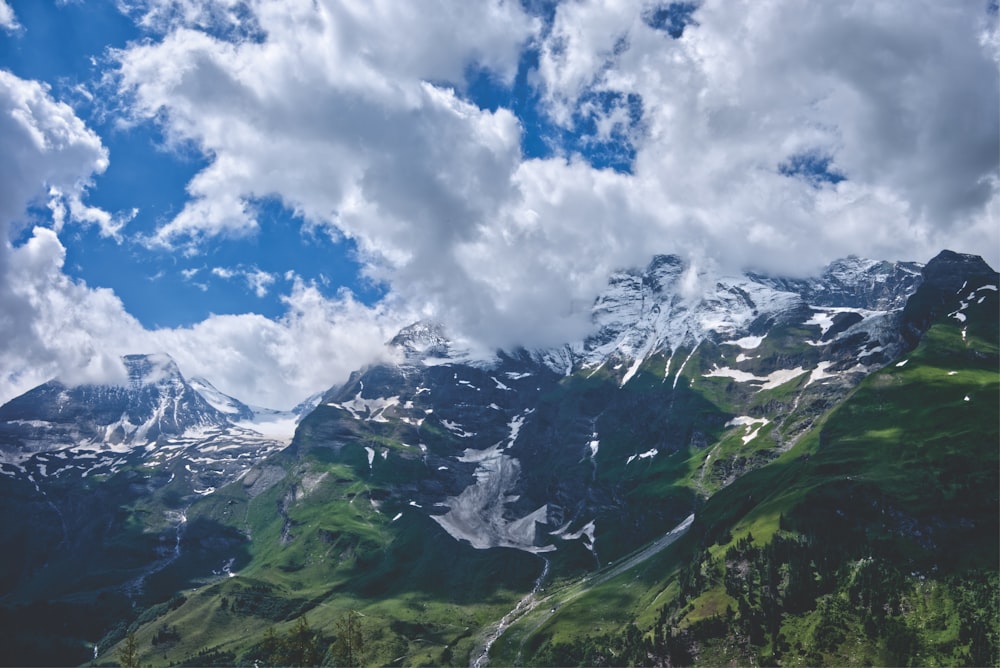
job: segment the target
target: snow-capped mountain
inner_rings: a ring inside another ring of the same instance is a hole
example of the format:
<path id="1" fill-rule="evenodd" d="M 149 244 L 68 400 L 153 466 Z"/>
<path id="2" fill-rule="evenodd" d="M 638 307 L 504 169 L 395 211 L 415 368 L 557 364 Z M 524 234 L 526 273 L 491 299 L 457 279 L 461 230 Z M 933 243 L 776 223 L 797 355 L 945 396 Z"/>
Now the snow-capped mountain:
<path id="1" fill-rule="evenodd" d="M 376 503 L 386 513 L 425 512 L 450 535 L 479 549 L 503 545 L 539 554 L 576 544 L 598 558 L 599 537 L 635 545 L 684 516 L 690 508 L 689 502 L 672 507 L 639 501 L 649 492 L 645 480 L 662 476 L 693 450 L 691 492 L 706 494 L 780 454 L 866 375 L 892 361 L 906 346 L 900 327 L 903 306 L 921 282 L 920 265 L 849 259 L 833 263 L 821 276 L 810 280 L 700 274 L 676 256 L 657 256 L 645 269 L 616 272 L 592 309 L 593 334 L 559 348 L 478 355 L 451 339 L 441 326 L 420 321 L 391 339 L 399 362 L 365 369 L 326 395 L 321 406 L 303 422 L 292 448 L 332 447 L 343 459 L 358 456 L 375 484 L 383 476 L 396 479 L 416 461 L 421 471 L 405 484 L 393 484 Z"/>
<path id="2" fill-rule="evenodd" d="M 599 297 L 592 313 L 597 332 L 583 341 L 569 346 L 566 355 L 548 353 L 542 357 L 559 368 L 565 361 L 567 369 L 596 369 L 609 365 L 615 370 L 623 369 L 620 382 L 625 385 L 652 355 L 663 352 L 668 356 L 667 367 L 676 374 L 683 370 L 683 362 L 674 367 L 675 354 L 684 348 L 691 355 L 701 342 L 726 343 L 747 350 L 756 348 L 774 324 L 818 325 L 821 329 L 819 339 L 829 340 L 834 334 L 865 332 L 874 349 L 895 343 L 879 339 L 877 332 L 893 329 L 878 324 L 901 307 L 920 281 L 911 264 L 878 263 L 854 259 L 834 263 L 818 280 L 769 279 L 753 275 L 731 276 L 696 275 L 679 257 L 659 256 L 643 271 L 620 272 L 612 277 L 607 291 Z M 865 367 L 886 359 L 887 355 L 864 362 Z M 836 319 L 836 331 L 830 333 Z"/>
<path id="3" fill-rule="evenodd" d="M 127 385 L 84 385 L 68 387 L 57 380 L 50 381 L 12 400 L 0 408 L 0 421 L 5 434 L 5 451 L 19 441 L 21 451 L 30 452 L 69 445 L 126 445 L 156 441 L 159 437 L 178 436 L 194 429 L 217 427 L 227 423 L 226 417 L 209 404 L 185 382 L 173 360 L 165 355 L 127 355 L 123 359 L 128 376 Z"/>
<path id="4" fill-rule="evenodd" d="M 204 379 L 185 380 L 171 359 L 159 355 L 126 357 L 128 380 L 116 385 L 69 387 L 53 380 L 0 408 L 0 528 L 7 544 L 20 546 L 0 560 L 0 593 L 30 600 L 125 591 L 130 605 L 164 602 L 165 617 L 145 623 L 147 638 L 198 611 L 219 610 L 212 642 L 238 636 L 246 614 L 289 614 L 321 600 L 314 594 L 369 602 L 393 595 L 453 597 L 455 577 L 470 587 L 496 581 L 475 595 L 490 598 L 501 587 L 541 586 L 546 577 L 572 578 L 600 567 L 610 574 L 691 527 L 705 546 L 730 540 L 707 532 L 704 518 L 758 509 L 761 480 L 780 481 L 791 462 L 816 462 L 816 479 L 859 488 L 826 449 L 837 438 L 826 430 L 853 396 L 880 397 L 897 375 L 915 373 L 909 386 L 938 399 L 925 378 L 954 379 L 966 391 L 944 399 L 960 407 L 986 407 L 996 339 L 997 274 L 977 257 L 944 252 L 925 266 L 848 258 L 813 279 L 704 274 L 677 257 L 658 256 L 645 268 L 616 272 L 592 307 L 592 331 L 580 340 L 545 350 L 480 351 L 435 323 L 415 322 L 388 341 L 391 361 L 358 370 L 344 383 L 288 412 L 255 408 L 229 396 Z M 416 632 L 422 648 L 426 627 L 407 623 L 385 627 L 399 637 Z M 265 426 L 296 431 L 290 445 L 269 436 Z M 182 650 L 161 645 L 172 659 L 189 660 Z M 922 407 L 924 393 L 898 405 Z M 879 425 L 906 418 L 878 413 Z M 226 577 L 237 572 L 253 573 L 251 581 Z M 741 477 L 765 466 L 770 475 Z M 970 434 L 986 433 L 977 417 Z"/>
<path id="5" fill-rule="evenodd" d="M 808 279 L 775 278 L 754 274 L 749 274 L 755 281 L 780 289 L 800 294 L 810 305 L 828 307 L 858 307 L 874 310 L 890 310 L 903 308 L 907 299 L 922 282 L 922 264 L 914 262 L 894 262 L 870 260 L 852 256 L 832 262 L 819 277 Z"/>
<path id="6" fill-rule="evenodd" d="M 256 413 L 246 404 L 220 391 L 209 381 L 201 377 L 192 377 L 188 382 L 191 387 L 208 403 L 219 412 L 225 415 L 227 419 L 233 421 L 252 420 Z"/>
<path id="7" fill-rule="evenodd" d="M 190 380 L 191 387 L 214 408 L 223 414 L 235 425 L 258 432 L 269 437 L 285 441 L 290 441 L 298 424 L 304 416 L 318 405 L 322 397 L 322 392 L 310 396 L 291 409 L 286 411 L 250 405 L 220 391 L 205 378 L 195 377 Z"/>
<path id="8" fill-rule="evenodd" d="M 242 403 L 217 391 L 205 380 L 187 383 L 173 359 L 164 354 L 125 355 L 123 359 L 128 378 L 124 384 L 68 386 L 57 380 L 50 381 L 0 406 L 0 471 L 7 475 L 28 475 L 36 484 L 48 476 L 81 475 L 116 472 L 126 465 L 139 464 L 176 468 L 190 481 L 192 492 L 204 494 L 242 475 L 253 463 L 282 447 L 283 443 L 236 421 L 248 415 L 251 422 L 256 415 Z"/>

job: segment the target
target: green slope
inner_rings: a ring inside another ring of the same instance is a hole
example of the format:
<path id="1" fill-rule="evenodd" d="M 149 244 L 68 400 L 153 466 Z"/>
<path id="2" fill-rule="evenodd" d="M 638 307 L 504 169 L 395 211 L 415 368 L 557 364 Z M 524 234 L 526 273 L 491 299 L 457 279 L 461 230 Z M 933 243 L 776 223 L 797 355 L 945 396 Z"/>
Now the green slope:
<path id="1" fill-rule="evenodd" d="M 702 508 L 689 535 L 652 560 L 575 598 L 563 607 L 557 598 L 542 604 L 547 610 L 527 617 L 496 645 L 494 656 L 501 665 L 521 659 L 538 665 L 643 664 L 657 662 L 821 664 L 995 665 L 998 661 L 998 545 L 1000 381 L 997 351 L 996 294 L 967 310 L 967 323 L 939 316 L 912 354 L 866 379 L 853 395 L 781 457 L 716 493 Z"/>

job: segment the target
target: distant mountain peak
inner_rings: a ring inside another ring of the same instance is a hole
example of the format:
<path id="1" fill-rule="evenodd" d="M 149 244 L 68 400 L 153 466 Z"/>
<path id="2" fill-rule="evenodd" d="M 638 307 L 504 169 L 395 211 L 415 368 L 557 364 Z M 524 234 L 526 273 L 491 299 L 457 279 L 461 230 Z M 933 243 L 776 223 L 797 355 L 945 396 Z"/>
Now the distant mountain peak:
<path id="1" fill-rule="evenodd" d="M 183 376 L 175 361 L 167 353 L 152 353 L 148 354 L 130 354 L 122 357 L 128 374 L 130 386 L 136 388 L 145 385 L 154 385 L 168 379 L 179 379 L 183 382 Z"/>
<path id="2" fill-rule="evenodd" d="M 390 340 L 389 345 L 409 354 L 432 355 L 444 357 L 448 355 L 451 343 L 443 328 L 440 324 L 421 320 L 403 328 Z"/>

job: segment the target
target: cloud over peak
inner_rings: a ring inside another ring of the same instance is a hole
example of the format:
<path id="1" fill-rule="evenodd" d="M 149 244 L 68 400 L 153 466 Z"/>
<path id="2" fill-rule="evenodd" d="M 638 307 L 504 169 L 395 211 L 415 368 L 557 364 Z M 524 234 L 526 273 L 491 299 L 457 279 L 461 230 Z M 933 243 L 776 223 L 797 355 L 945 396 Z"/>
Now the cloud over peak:
<path id="1" fill-rule="evenodd" d="M 55 296 L 74 293 L 82 304 L 93 298 L 120 327 L 101 348 L 166 350 L 187 373 L 208 376 L 224 391 L 264 404 L 299 389 L 314 391 L 372 357 L 408 317 L 444 321 L 453 332 L 487 346 L 548 345 L 584 334 L 590 306 L 613 269 L 645 265 L 654 253 L 677 253 L 724 271 L 747 269 L 802 275 L 845 255 L 925 260 L 945 246 L 985 253 L 992 265 L 1000 261 L 1000 44 L 994 18 L 981 0 L 879 0 L 867 3 L 730 0 L 656 4 L 641 0 L 577 0 L 552 4 L 499 0 L 402 3 L 389 0 L 119 0 L 119 6 L 147 32 L 111 54 L 115 85 L 127 123 L 155 126 L 170 144 L 192 146 L 205 160 L 170 213 L 129 234 L 128 216 L 113 216 L 85 203 L 86 191 L 109 162 L 102 140 L 41 84 L 0 73 L 0 140 L 14 160 L 0 166 L 0 221 L 23 225 L 27 205 L 49 204 L 52 230 L 37 229 L 28 244 L 4 247 L 0 268 L 32 258 L 32 273 Z M 149 331 L 136 324 L 119 301 L 62 275 L 58 234 L 70 224 L 94 225 L 104 235 L 153 250 L 206 254 L 203 276 L 239 281 L 261 298 L 284 293 L 286 313 L 273 319 L 251 314 L 212 317 L 190 327 Z M 258 235 L 272 223 L 260 203 L 278 203 L 306 231 L 350 241 L 364 277 L 382 288 L 380 302 L 365 306 L 347 291 L 328 297 L 289 267 L 209 256 L 218 247 Z M 87 368 L 86 345 L 28 347 L 41 368 L 53 368 L 67 350 Z M 21 296 L 27 324 L 44 329 L 54 315 Z M 102 341 L 103 330 L 80 313 L 58 322 Z"/>

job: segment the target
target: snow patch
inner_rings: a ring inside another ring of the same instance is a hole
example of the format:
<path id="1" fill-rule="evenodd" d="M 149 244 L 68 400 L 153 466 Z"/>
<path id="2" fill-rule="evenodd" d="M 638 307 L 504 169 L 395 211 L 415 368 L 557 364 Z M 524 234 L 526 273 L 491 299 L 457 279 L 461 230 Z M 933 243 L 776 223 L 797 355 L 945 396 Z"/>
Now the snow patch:
<path id="1" fill-rule="evenodd" d="M 810 376 L 806 384 L 806 386 L 826 378 L 837 377 L 838 373 L 828 373 L 827 370 L 833 363 L 832 361 L 823 361 L 818 363 L 817 367 L 811 371 Z"/>
<path id="2" fill-rule="evenodd" d="M 739 416 L 727 422 L 725 426 L 729 427 L 742 426 L 747 427 L 747 432 L 742 438 L 744 446 L 756 438 L 759 434 L 760 429 L 769 424 L 769 420 L 765 418 L 755 418 L 748 416 Z M 708 461 L 708 457 L 706 457 L 706 462 Z"/>
<path id="3" fill-rule="evenodd" d="M 490 376 L 496 385 L 497 389 L 505 391 L 512 391 L 511 388 L 506 385 L 500 381 L 494 376 Z"/>
<path id="4" fill-rule="evenodd" d="M 469 486 L 456 497 L 449 497 L 444 504 L 449 510 L 446 514 L 430 516 L 453 538 L 466 541 L 477 549 L 487 549 L 493 547 L 509 547 L 533 553 L 554 551 L 557 547 L 550 545 L 537 546 L 538 525 L 547 523 L 548 507 L 544 505 L 525 516 L 514 520 L 504 518 L 504 506 L 518 498 L 512 492 L 520 473 L 519 460 L 502 453 L 499 443 L 483 450 L 466 449 L 458 461 L 476 463 L 475 483 Z"/>
<path id="5" fill-rule="evenodd" d="M 362 397 L 363 386 L 352 400 L 341 403 L 327 403 L 328 406 L 348 411 L 355 419 L 376 422 L 389 422 L 382 414 L 389 408 L 400 404 L 400 396 L 374 398 L 368 399 Z"/>
<path id="6" fill-rule="evenodd" d="M 534 412 L 534 409 L 526 409 L 523 414 L 513 417 L 508 426 L 509 433 L 506 447 L 509 448 L 513 446 L 517 438 L 527 416 Z"/>
<path id="7" fill-rule="evenodd" d="M 591 520 L 579 530 L 571 533 L 566 533 L 570 523 L 569 521 L 562 527 L 556 531 L 550 532 L 550 535 L 560 538 L 566 541 L 578 540 L 583 537 L 586 537 L 585 547 L 592 552 L 594 552 L 596 542 L 595 537 L 596 527 L 595 520 Z"/>
<path id="8" fill-rule="evenodd" d="M 466 431 L 457 423 L 447 420 L 442 420 L 442 425 L 460 438 L 468 438 L 476 435 L 476 433 Z"/>
<path id="9" fill-rule="evenodd" d="M 757 349 L 763 341 L 766 336 L 746 336 L 735 341 L 723 342 L 729 345 L 734 345 L 746 350 Z"/>
<path id="10" fill-rule="evenodd" d="M 741 370 L 724 367 L 717 367 L 702 375 L 705 377 L 718 377 L 731 378 L 737 382 L 762 383 L 758 391 L 776 388 L 808 371 L 800 366 L 793 369 L 783 369 L 777 370 L 766 376 L 761 377 Z"/>

